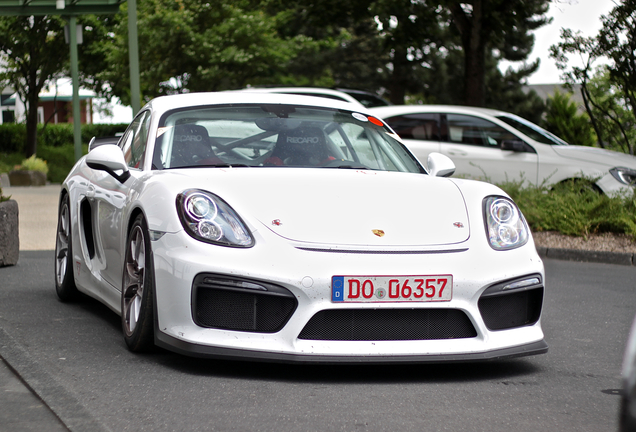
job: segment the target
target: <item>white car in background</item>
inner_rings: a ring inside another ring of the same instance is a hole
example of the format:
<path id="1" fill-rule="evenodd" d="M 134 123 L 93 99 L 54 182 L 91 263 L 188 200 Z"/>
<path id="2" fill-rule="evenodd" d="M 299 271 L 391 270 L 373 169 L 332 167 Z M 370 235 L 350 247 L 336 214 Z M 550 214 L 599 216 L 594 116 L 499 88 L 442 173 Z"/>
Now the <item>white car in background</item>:
<path id="1" fill-rule="evenodd" d="M 121 316 L 125 343 L 134 353 L 156 345 L 187 355 L 290 362 L 354 363 L 470 361 L 540 354 L 548 350 L 541 327 L 545 274 L 526 222 L 515 203 L 499 187 L 483 182 L 449 178 L 455 167 L 443 154 L 430 154 L 426 170 L 382 121 L 354 104 L 313 97 L 243 92 L 177 94 L 152 100 L 140 111 L 117 144 L 93 141 L 89 154 L 79 160 L 62 185 L 55 251 L 55 280 L 57 295 L 65 302 L 82 292 L 99 300 Z"/>
<path id="2" fill-rule="evenodd" d="M 349 102 L 355 105 L 367 108 L 390 105 L 388 102 L 376 94 L 360 90 L 346 89 L 334 89 L 314 87 L 251 87 L 237 91 L 245 91 L 261 93 L 293 94 L 298 95 L 321 97 L 339 101 Z"/>
<path id="3" fill-rule="evenodd" d="M 553 185 L 567 180 L 584 178 L 595 179 L 595 186 L 604 193 L 611 194 L 621 191 L 631 191 L 636 181 L 636 158 L 630 155 L 598 148 L 570 145 L 553 134 L 526 120 L 510 113 L 490 109 L 458 106 L 426 105 L 404 105 L 372 108 L 372 112 L 387 122 L 420 161 L 425 161 L 431 152 L 439 152 L 451 158 L 456 166 L 456 176 L 483 180 L 498 184 L 508 181 L 524 180 L 533 185 Z"/>

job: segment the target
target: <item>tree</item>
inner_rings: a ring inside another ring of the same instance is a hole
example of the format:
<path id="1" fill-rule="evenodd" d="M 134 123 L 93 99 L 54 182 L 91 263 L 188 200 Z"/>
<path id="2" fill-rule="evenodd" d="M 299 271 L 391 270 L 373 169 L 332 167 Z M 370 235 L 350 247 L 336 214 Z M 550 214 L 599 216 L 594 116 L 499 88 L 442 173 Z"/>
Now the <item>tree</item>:
<path id="1" fill-rule="evenodd" d="M 606 66 L 600 66 L 590 80 L 586 87 L 590 102 L 590 111 L 596 122 L 598 132 L 601 136 L 599 140 L 604 148 L 623 152 L 634 155 L 636 140 L 636 120 L 629 104 L 625 101 L 622 91 L 614 82 L 609 71 Z"/>
<path id="2" fill-rule="evenodd" d="M 533 63 L 529 65 L 525 64 L 517 70 L 510 68 L 503 74 L 499 69 L 496 60 L 491 60 L 491 65 L 487 61 L 486 78 L 486 84 L 485 107 L 506 111 L 516 114 L 534 123 L 538 124 L 542 122 L 542 118 L 545 110 L 545 103 L 537 93 L 533 90 L 528 91 L 524 90 L 523 86 L 528 76 L 536 71 L 539 63 Z"/>
<path id="3" fill-rule="evenodd" d="M 506 59 L 512 61 L 521 61 L 528 58 L 534 43 L 534 37 L 530 32 L 550 22 L 545 16 L 549 7 L 549 0 L 473 0 L 469 1 L 451 0 L 444 0 L 440 3 L 450 11 L 454 25 L 459 33 L 464 56 L 464 104 L 472 106 L 484 106 L 486 101 L 486 67 L 487 51 L 492 50 L 498 53 L 498 59 Z"/>
<path id="4" fill-rule="evenodd" d="M 276 29 L 280 17 L 268 15 L 261 10 L 248 8 L 249 4 L 245 1 L 225 2 L 201 2 L 194 0 L 147 0 L 138 3 L 138 38 L 142 100 L 147 101 L 157 96 L 192 91 L 215 91 L 241 88 L 249 84 L 257 84 L 269 77 L 284 74 L 289 60 L 300 50 L 313 51 L 318 44 L 306 37 L 281 38 Z M 100 95 L 107 97 L 117 96 L 126 104 L 130 102 L 128 64 L 127 19 L 126 4 L 122 4 L 120 12 L 109 22 L 103 20 L 93 23 L 94 38 L 82 48 L 80 59 L 102 57 L 84 67 L 83 81 Z"/>
<path id="5" fill-rule="evenodd" d="M 463 19 L 471 26 L 481 26 L 482 54 L 479 74 L 483 74 L 479 104 L 502 108 L 516 107 L 519 114 L 540 111 L 542 107 L 537 98 L 527 98 L 521 90 L 522 81 L 539 65 L 535 62 L 504 74 L 498 72 L 497 65 L 502 58 L 515 61 L 526 60 L 534 39 L 529 32 L 547 21 L 540 15 L 547 10 L 547 0 L 477 0 L 461 3 L 448 0 L 315 0 L 309 3 L 301 0 L 238 0 L 229 4 L 191 0 L 146 0 L 139 4 L 139 39 L 142 94 L 145 100 L 163 94 L 202 90 L 223 90 L 255 85 L 295 85 L 356 88 L 381 93 L 394 103 L 425 102 L 466 103 L 465 92 L 471 92 L 464 75 L 473 69 L 465 67 L 466 50 L 450 12 L 449 5 L 462 4 Z M 82 48 L 95 61 L 83 62 L 87 81 L 99 93 L 106 96 L 119 96 L 125 103 L 128 99 L 126 14 L 120 12 L 112 25 L 91 25 L 96 36 L 94 44 Z M 472 16 L 473 4 L 484 5 L 488 13 L 481 20 Z"/>
<path id="6" fill-rule="evenodd" d="M 336 47 L 334 56 L 339 62 L 321 68 L 332 67 L 335 84 L 353 83 L 371 90 L 384 89 L 393 103 L 400 104 L 407 100 L 428 101 L 449 98 L 459 103 L 484 106 L 488 97 L 486 90 L 490 61 L 494 59 L 494 68 L 500 59 L 519 61 L 527 59 L 534 41 L 530 32 L 549 21 L 543 16 L 548 10 L 549 0 L 483 0 L 463 1 L 441 0 L 386 0 L 337 2 L 333 0 L 316 0 L 312 2 L 269 0 L 268 7 L 278 12 L 286 8 L 291 11 L 285 28 L 318 38 L 328 36 L 333 37 L 344 32 L 351 37 Z M 340 67 L 348 67 L 349 58 L 356 59 L 355 65 L 373 65 L 361 66 L 360 75 L 354 80 L 356 72 L 349 67 L 345 78 L 337 73 Z M 537 62 L 521 70 L 527 71 L 538 66 Z M 362 52 L 354 51 L 361 47 L 370 49 Z M 367 71 L 375 70 L 375 80 Z M 522 75 L 510 74 L 509 79 Z M 444 92 L 439 91 L 440 86 L 444 88 Z"/>
<path id="7" fill-rule="evenodd" d="M 418 91 L 422 87 L 421 70 L 436 49 L 441 46 L 445 30 L 441 22 L 445 15 L 442 10 L 433 8 L 424 1 L 398 0 L 377 0 L 370 5 L 370 12 L 376 22 L 380 23 L 380 36 L 384 47 L 384 51 L 389 54 L 390 65 L 385 65 L 386 86 L 392 103 L 402 105 L 408 92 Z"/>
<path id="8" fill-rule="evenodd" d="M 29 17 L 0 17 L 0 58 L 4 66 L 4 71 L 0 75 L 0 82 L 8 83 L 13 86 L 26 108 L 26 127 L 27 131 L 24 151 L 27 158 L 35 154 L 37 150 L 37 111 L 39 94 L 47 82 L 55 75 L 63 70 L 69 58 L 69 49 L 64 40 L 63 28 L 65 23 L 61 18 L 52 16 L 33 16 Z"/>
<path id="9" fill-rule="evenodd" d="M 596 37 L 586 37 L 563 28 L 561 35 L 561 42 L 551 47 L 551 56 L 556 59 L 557 65 L 563 72 L 562 78 L 569 84 L 580 83 L 585 107 L 597 136 L 599 146 L 604 148 L 610 146 L 634 154 L 635 144 L 632 131 L 636 122 L 636 40 L 636 0 L 623 0 L 606 16 L 601 17 L 603 27 Z M 579 65 L 571 65 L 570 56 L 579 56 Z M 609 63 L 599 69 L 596 65 L 603 58 Z"/>
<path id="10" fill-rule="evenodd" d="M 557 90 L 554 94 L 548 97 L 547 103 L 545 124 L 546 129 L 563 139 L 568 143 L 577 145 L 592 146 L 596 141 L 590 124 L 589 117 L 585 114 L 579 114 L 577 104 L 571 100 L 571 93 L 562 93 Z"/>
<path id="11" fill-rule="evenodd" d="M 447 30 L 444 24 L 449 19 L 447 12 L 427 1 L 400 0 L 350 1 L 319 0 L 309 3 L 301 1 L 271 1 L 265 3 L 269 11 L 286 14 L 287 18 L 278 29 L 281 34 L 301 34 L 317 40 L 333 40 L 337 43 L 325 47 L 320 63 L 311 61 L 302 51 L 290 63 L 291 67 L 300 66 L 297 70 L 302 75 L 316 71 L 322 71 L 333 78 L 332 86 L 354 88 L 383 93 L 394 103 L 402 105 L 408 95 L 425 93 L 427 83 L 422 80 L 424 70 L 437 54 L 442 45 Z"/>

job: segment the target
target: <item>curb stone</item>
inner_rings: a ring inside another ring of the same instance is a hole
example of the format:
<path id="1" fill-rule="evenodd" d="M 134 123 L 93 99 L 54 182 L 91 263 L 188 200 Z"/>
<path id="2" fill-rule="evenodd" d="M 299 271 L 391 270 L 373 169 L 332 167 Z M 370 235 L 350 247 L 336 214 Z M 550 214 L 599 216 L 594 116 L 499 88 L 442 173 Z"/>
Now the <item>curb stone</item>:
<path id="1" fill-rule="evenodd" d="M 543 247 L 536 247 L 539 257 L 544 258 L 584 262 L 595 262 L 599 263 L 623 265 L 631 266 L 636 265 L 636 259 L 633 253 L 627 253 L 603 251 L 592 251 L 572 249 L 551 248 Z"/>
<path id="2" fill-rule="evenodd" d="M 106 426 L 101 424 L 79 400 L 69 392 L 50 374 L 33 360 L 28 351 L 12 338 L 4 329 L 0 326 L 0 355 L 10 369 L 14 372 L 30 391 L 34 394 L 48 407 L 59 422 L 71 432 L 112 432 Z M 0 430 L 4 430 L 1 423 Z"/>

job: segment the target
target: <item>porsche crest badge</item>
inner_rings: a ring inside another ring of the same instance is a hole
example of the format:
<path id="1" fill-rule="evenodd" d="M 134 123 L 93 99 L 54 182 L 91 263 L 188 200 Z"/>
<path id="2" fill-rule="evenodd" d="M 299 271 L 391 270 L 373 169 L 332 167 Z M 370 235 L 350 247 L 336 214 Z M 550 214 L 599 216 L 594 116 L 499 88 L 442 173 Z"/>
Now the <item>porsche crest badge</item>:
<path id="1" fill-rule="evenodd" d="M 386 233 L 382 230 L 377 229 L 373 229 L 372 231 L 375 235 L 379 237 L 383 237 L 385 234 Z"/>

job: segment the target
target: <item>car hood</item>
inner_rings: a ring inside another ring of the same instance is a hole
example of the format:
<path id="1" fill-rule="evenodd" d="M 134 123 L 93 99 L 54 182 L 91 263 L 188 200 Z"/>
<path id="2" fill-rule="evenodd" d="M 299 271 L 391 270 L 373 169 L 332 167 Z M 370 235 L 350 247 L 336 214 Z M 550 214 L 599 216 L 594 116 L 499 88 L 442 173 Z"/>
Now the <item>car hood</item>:
<path id="1" fill-rule="evenodd" d="M 583 146 L 552 146 L 553 150 L 560 156 L 581 161 L 605 165 L 609 167 L 624 166 L 632 168 L 636 168 L 636 157 L 623 153 L 598 148 Z"/>
<path id="2" fill-rule="evenodd" d="M 199 185 L 208 183 L 210 187 L 201 187 L 217 194 L 229 204 L 255 229 L 264 227 L 281 237 L 298 242 L 340 246 L 383 247 L 405 247 L 455 244 L 466 241 L 469 236 L 469 221 L 465 203 L 458 186 L 448 179 L 437 178 L 422 174 L 395 173 L 358 170 L 274 168 L 235 168 L 220 170 L 200 170 L 201 182 L 195 179 Z M 199 170 L 188 170 L 195 173 Z"/>

